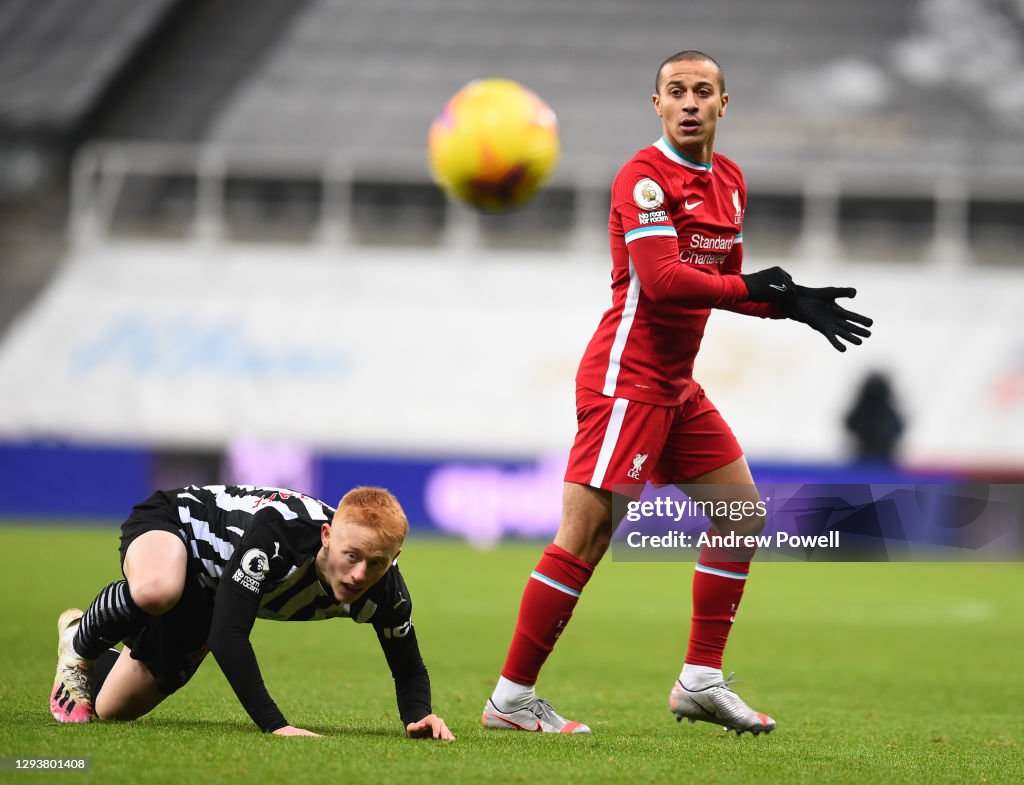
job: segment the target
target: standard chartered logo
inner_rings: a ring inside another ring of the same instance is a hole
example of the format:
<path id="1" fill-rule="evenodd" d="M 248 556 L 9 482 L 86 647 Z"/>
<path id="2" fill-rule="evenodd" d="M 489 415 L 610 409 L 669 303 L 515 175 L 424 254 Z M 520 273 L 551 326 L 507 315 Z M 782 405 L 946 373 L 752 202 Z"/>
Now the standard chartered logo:
<path id="1" fill-rule="evenodd" d="M 735 236 L 729 235 L 708 236 L 698 233 L 693 233 L 690 238 L 689 248 L 681 251 L 679 255 L 680 261 L 687 264 L 710 265 L 722 264 L 734 245 Z"/>
<path id="2" fill-rule="evenodd" d="M 735 236 L 720 236 L 710 237 L 697 233 L 691 234 L 690 248 L 696 250 L 718 250 L 727 252 L 731 250 L 735 240 Z"/>

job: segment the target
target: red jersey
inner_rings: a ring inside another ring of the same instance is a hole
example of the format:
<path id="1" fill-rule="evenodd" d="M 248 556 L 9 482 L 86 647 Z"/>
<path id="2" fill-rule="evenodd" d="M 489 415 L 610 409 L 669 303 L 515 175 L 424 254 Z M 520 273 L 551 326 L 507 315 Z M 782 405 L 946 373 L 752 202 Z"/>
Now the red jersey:
<path id="1" fill-rule="evenodd" d="M 609 396 L 661 405 L 679 405 L 693 389 L 692 370 L 711 308 L 723 308 L 761 317 L 784 318 L 784 314 L 773 304 L 748 303 L 746 286 L 740 275 L 742 260 L 742 224 L 747 192 L 740 168 L 727 157 L 714 153 L 711 165 L 690 160 L 674 149 L 664 138 L 639 152 L 621 168 L 612 185 L 609 227 L 612 261 L 612 306 L 605 312 L 581 362 L 576 378 L 577 384 Z"/>

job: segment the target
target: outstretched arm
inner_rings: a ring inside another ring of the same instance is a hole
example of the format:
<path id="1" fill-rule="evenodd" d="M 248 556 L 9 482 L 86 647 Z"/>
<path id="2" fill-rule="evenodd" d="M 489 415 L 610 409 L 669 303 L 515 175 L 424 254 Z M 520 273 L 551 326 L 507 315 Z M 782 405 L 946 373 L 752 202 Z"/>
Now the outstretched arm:
<path id="1" fill-rule="evenodd" d="M 210 649 L 239 700 L 253 721 L 265 732 L 272 732 L 278 735 L 318 735 L 305 730 L 290 726 L 265 688 L 257 660 L 249 639 L 258 608 L 257 603 L 239 593 L 245 589 L 235 589 L 226 578 L 221 582 L 216 595 L 213 615 L 208 642 Z"/>
<path id="2" fill-rule="evenodd" d="M 733 304 L 747 299 L 747 288 L 740 276 L 719 276 L 680 262 L 674 227 L 654 227 L 650 229 L 627 233 L 626 240 L 630 260 L 638 278 L 643 292 L 653 302 L 668 300 L 688 307 L 701 308 L 727 307 Z M 663 230 L 665 234 L 648 234 L 656 230 Z"/>
<path id="3" fill-rule="evenodd" d="M 409 738 L 428 738 L 450 740 L 455 738 L 443 720 L 434 714 L 431 707 L 431 692 L 429 676 L 418 647 L 415 631 L 410 620 L 401 626 L 392 628 L 375 627 L 383 651 L 394 679 L 399 713 Z"/>
<path id="4" fill-rule="evenodd" d="M 792 279 L 782 268 L 774 267 L 746 275 L 732 274 L 717 275 L 679 262 L 677 246 L 674 234 L 640 236 L 632 240 L 626 235 L 630 260 L 646 296 L 653 301 L 669 300 L 685 306 L 697 308 L 721 308 L 739 310 L 741 304 L 773 305 L 790 297 L 792 293 Z"/>

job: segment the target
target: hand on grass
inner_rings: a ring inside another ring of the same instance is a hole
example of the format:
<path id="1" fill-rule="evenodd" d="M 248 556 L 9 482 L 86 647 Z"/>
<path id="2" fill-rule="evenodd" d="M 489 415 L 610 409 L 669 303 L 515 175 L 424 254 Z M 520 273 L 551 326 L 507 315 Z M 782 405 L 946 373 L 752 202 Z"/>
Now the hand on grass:
<path id="1" fill-rule="evenodd" d="M 407 725 L 407 735 L 411 738 L 430 738 L 450 741 L 454 741 L 455 737 L 448 728 L 444 720 L 433 713 L 416 722 Z"/>
<path id="2" fill-rule="evenodd" d="M 286 736 L 300 736 L 321 737 L 321 735 L 305 729 L 297 728 L 289 725 L 273 731 L 273 735 Z"/>

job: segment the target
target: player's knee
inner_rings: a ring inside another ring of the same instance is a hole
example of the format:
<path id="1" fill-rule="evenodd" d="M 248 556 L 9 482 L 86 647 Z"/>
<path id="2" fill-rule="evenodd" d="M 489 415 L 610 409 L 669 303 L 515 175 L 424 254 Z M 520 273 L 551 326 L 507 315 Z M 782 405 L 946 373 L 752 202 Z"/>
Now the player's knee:
<path id="1" fill-rule="evenodd" d="M 128 582 L 133 601 L 144 613 L 154 616 L 162 615 L 170 610 L 177 603 L 181 596 L 183 587 L 177 580 L 167 578 L 163 576 L 152 576 Z"/>
<path id="2" fill-rule="evenodd" d="M 611 540 L 611 536 L 610 532 L 601 531 L 594 536 L 582 549 L 583 552 L 577 555 L 578 558 L 590 565 L 595 565 L 599 563 L 607 551 Z"/>
<path id="3" fill-rule="evenodd" d="M 565 550 L 578 559 L 591 565 L 597 565 L 605 554 L 611 542 L 611 531 L 603 528 L 587 530 L 584 537 L 580 531 L 566 533 L 564 526 L 555 536 L 554 543 Z"/>
<path id="4" fill-rule="evenodd" d="M 149 713 L 156 704 L 150 699 L 143 700 L 119 699 L 106 700 L 102 690 L 96 697 L 94 708 L 94 713 L 97 718 L 104 721 L 119 722 L 129 722 L 139 719 Z"/>
<path id="5" fill-rule="evenodd" d="M 114 689 L 105 690 L 101 687 L 93 697 L 93 706 L 95 718 L 105 721 L 126 721 L 138 718 L 131 715 L 126 706 L 115 697 L 110 696 L 118 690 Z"/>
<path id="6" fill-rule="evenodd" d="M 97 719 L 104 721 L 115 722 L 126 722 L 138 719 L 144 714 L 125 707 L 114 707 L 106 705 L 99 697 L 94 708 L 94 713 Z"/>
<path id="7" fill-rule="evenodd" d="M 554 543 L 588 564 L 596 565 L 606 552 L 610 544 L 614 528 L 612 523 L 611 494 L 606 491 L 567 482 L 565 488 L 561 521 Z"/>
<path id="8" fill-rule="evenodd" d="M 737 529 L 737 533 L 746 536 L 755 536 L 761 533 L 765 527 L 766 523 L 766 516 L 764 515 L 755 513 L 744 517 L 739 523 Z"/>
<path id="9" fill-rule="evenodd" d="M 756 536 L 762 532 L 766 524 L 766 516 L 754 513 L 733 519 L 721 519 L 714 521 L 714 526 L 717 531 L 722 534 L 727 534 L 731 533 L 740 536 Z"/>

